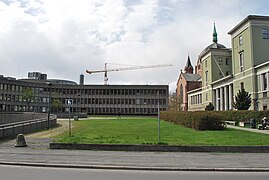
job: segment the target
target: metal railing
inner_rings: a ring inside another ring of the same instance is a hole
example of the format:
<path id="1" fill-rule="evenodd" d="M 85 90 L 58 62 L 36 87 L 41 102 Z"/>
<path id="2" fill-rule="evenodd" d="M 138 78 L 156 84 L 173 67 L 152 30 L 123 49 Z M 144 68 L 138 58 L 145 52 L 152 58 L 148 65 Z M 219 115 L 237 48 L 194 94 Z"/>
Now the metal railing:
<path id="1" fill-rule="evenodd" d="M 0 125 L 0 139 L 16 138 L 17 134 L 25 134 L 33 132 L 47 128 L 48 120 L 47 118 L 41 118 L 37 119 L 25 121 L 13 123 L 11 123 Z M 54 117 L 50 117 L 50 127 L 54 126 L 55 125 L 57 120 L 56 116 L 52 116 Z"/>

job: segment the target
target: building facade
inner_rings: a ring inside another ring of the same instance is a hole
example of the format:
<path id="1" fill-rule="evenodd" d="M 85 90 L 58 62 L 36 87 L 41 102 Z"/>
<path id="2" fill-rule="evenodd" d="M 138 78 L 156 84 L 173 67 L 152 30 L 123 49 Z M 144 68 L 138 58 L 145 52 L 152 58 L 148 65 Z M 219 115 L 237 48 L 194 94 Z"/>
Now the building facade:
<path id="1" fill-rule="evenodd" d="M 190 57 L 188 56 L 187 62 L 183 73 L 182 70 L 178 78 L 176 92 L 177 98 L 179 101 L 180 111 L 188 111 L 188 99 L 187 92 L 201 87 L 201 83 L 202 83 L 200 74 L 197 73 L 197 70 L 196 70 L 194 75 L 193 71 L 193 67 L 190 60 Z M 201 97 L 200 95 L 198 98 L 197 96 L 197 100 L 198 102 Z"/>
<path id="2" fill-rule="evenodd" d="M 104 114 L 110 115 L 119 113 L 129 115 L 156 115 L 158 112 L 158 102 L 161 111 L 164 111 L 168 109 L 168 98 L 169 92 L 168 85 L 77 85 L 69 81 L 62 81 L 67 83 L 63 83 L 58 80 L 53 81 L 49 80 L 46 81 L 42 80 L 30 79 L 18 80 L 11 78 L 0 76 L 0 111 L 33 111 L 46 113 L 48 110 L 49 99 L 51 99 L 51 105 L 56 98 L 61 104 L 60 108 L 51 107 L 51 111 L 54 113 L 66 113 L 67 109 L 66 100 L 72 100 L 72 104 L 70 111 L 74 113 L 83 113 L 99 115 Z M 34 97 L 29 103 L 23 98 L 24 92 L 28 87 L 33 91 Z"/>
<path id="3" fill-rule="evenodd" d="M 215 107 L 215 110 L 229 110 L 233 109 L 233 104 L 235 96 L 240 90 L 244 89 L 251 94 L 252 101 L 250 109 L 253 110 L 267 110 L 268 103 L 269 63 L 269 41 L 268 37 L 269 21 L 269 16 L 258 16 L 250 15 L 243 20 L 230 31 L 227 33 L 231 35 L 232 47 L 231 49 L 217 43 L 217 35 L 215 26 L 214 25 L 213 43 L 202 51 L 202 52 L 198 58 L 202 65 L 202 88 L 191 91 L 188 92 L 188 99 L 189 105 L 188 109 L 191 111 L 198 110 L 204 110 L 206 105 L 212 102 Z M 202 94 L 202 101 L 198 104 L 194 104 L 191 99 L 198 94 Z"/>

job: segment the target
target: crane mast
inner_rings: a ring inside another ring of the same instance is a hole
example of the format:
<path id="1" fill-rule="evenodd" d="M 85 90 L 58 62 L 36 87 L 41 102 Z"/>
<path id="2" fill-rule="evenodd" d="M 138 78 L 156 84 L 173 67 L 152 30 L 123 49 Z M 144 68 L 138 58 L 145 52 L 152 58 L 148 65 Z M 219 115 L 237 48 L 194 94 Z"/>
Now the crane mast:
<path id="1" fill-rule="evenodd" d="M 91 74 L 96 73 L 100 73 L 104 72 L 104 84 L 107 85 L 108 79 L 107 73 L 110 72 L 121 71 L 130 70 L 143 69 L 154 68 L 163 67 L 174 66 L 171 64 L 165 64 L 149 65 L 137 65 L 133 66 L 127 65 L 131 67 L 124 67 L 120 68 L 108 69 L 107 66 L 108 63 L 105 63 L 105 65 L 104 70 L 86 70 L 86 73 Z"/>

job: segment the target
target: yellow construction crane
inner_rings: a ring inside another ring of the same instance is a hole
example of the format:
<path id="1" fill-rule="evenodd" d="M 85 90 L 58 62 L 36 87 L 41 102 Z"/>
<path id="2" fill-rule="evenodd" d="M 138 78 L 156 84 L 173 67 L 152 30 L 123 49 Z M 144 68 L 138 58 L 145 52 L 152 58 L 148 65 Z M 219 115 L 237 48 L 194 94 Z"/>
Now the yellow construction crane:
<path id="1" fill-rule="evenodd" d="M 174 66 L 171 64 L 165 64 L 149 65 L 124 65 L 126 66 L 130 66 L 128 67 L 116 68 L 112 69 L 108 69 L 107 67 L 108 63 L 105 63 L 105 67 L 104 70 L 86 70 L 86 73 L 91 74 L 96 73 L 100 73 L 104 72 L 104 84 L 107 85 L 108 78 L 107 76 L 107 72 L 113 72 L 117 71 L 132 70 L 141 69 L 154 68 L 163 67 Z M 118 65 L 120 65 L 119 63 Z M 121 65 L 123 65 L 122 63 Z"/>

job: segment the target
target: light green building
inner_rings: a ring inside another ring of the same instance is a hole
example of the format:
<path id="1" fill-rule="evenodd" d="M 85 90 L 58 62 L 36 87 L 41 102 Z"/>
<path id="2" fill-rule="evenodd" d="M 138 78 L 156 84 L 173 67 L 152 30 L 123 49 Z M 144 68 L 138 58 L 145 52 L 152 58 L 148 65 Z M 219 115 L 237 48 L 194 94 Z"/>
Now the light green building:
<path id="1" fill-rule="evenodd" d="M 213 39 L 213 43 L 203 50 L 199 56 L 197 62 L 202 66 L 202 88 L 191 91 L 188 92 L 188 106 L 189 111 L 200 110 L 204 110 L 206 105 L 212 102 L 215 107 L 215 110 L 231 110 L 235 95 L 243 88 L 251 94 L 252 102 L 250 109 L 255 110 L 266 110 L 269 102 L 268 100 L 269 68 L 269 41 L 268 37 L 269 21 L 269 16 L 258 16 L 250 15 L 243 20 L 230 31 L 227 33 L 231 35 L 232 49 L 228 48 L 218 43 L 216 28 L 214 24 Z M 202 94 L 202 101 L 198 104 L 192 102 L 193 97 L 197 96 L 197 94 Z"/>

